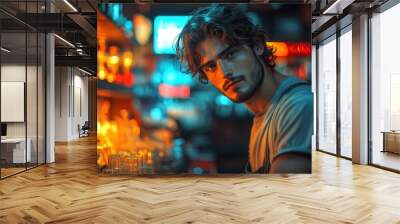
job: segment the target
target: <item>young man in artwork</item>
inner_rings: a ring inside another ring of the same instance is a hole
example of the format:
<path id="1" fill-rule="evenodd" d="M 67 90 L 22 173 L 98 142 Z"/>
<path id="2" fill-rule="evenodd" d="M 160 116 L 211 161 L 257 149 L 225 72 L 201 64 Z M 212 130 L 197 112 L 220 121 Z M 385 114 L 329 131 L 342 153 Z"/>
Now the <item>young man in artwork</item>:
<path id="1" fill-rule="evenodd" d="M 177 39 L 176 46 L 177 55 L 181 63 L 188 72 L 199 77 L 201 82 L 210 82 L 216 89 L 235 103 L 243 103 L 254 115 L 249 145 L 249 161 L 246 167 L 246 172 L 261 173 L 311 173 L 311 138 L 313 130 L 313 97 L 310 84 L 295 77 L 282 74 L 274 69 L 275 61 L 273 50 L 266 45 L 266 34 L 260 26 L 253 24 L 244 10 L 236 6 L 220 4 L 214 4 L 208 7 L 198 9 L 184 27 Z"/>

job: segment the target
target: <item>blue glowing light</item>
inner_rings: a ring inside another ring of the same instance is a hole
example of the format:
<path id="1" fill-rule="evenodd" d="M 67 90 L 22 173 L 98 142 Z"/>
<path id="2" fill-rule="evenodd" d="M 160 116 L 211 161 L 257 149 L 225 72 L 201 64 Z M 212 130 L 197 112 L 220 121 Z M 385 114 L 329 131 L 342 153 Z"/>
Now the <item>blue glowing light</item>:
<path id="1" fill-rule="evenodd" d="M 124 24 L 124 28 L 126 32 L 132 32 L 133 28 L 133 24 L 132 21 L 128 20 L 126 20 Z"/>
<path id="2" fill-rule="evenodd" d="M 176 75 L 175 74 L 174 70 L 168 70 L 165 75 L 165 83 L 175 83 L 177 79 Z"/>
<path id="3" fill-rule="evenodd" d="M 162 83 L 170 85 L 188 85 L 190 86 L 194 84 L 193 79 L 191 76 L 180 71 L 180 66 L 178 61 L 176 60 L 164 58 L 158 62 L 156 70 L 152 77 L 152 82 L 156 85 Z"/>
<path id="4" fill-rule="evenodd" d="M 232 101 L 230 101 L 227 97 L 223 95 L 220 95 L 216 97 L 216 104 L 219 106 L 228 106 L 233 104 Z"/>
<path id="5" fill-rule="evenodd" d="M 157 107 L 155 108 L 153 108 L 150 113 L 150 116 L 152 120 L 157 121 L 161 121 L 163 118 L 163 113 L 161 109 Z"/>
<path id="6" fill-rule="evenodd" d="M 171 151 L 172 151 L 172 155 L 175 160 L 181 160 L 183 156 L 183 150 L 180 146 L 177 146 L 173 147 Z"/>
<path id="7" fill-rule="evenodd" d="M 114 21 L 118 21 L 120 16 L 122 13 L 122 4 L 118 3 L 114 3 L 116 4 L 111 4 L 111 16 Z"/>
<path id="8" fill-rule="evenodd" d="M 203 169 L 199 167 L 195 167 L 194 169 L 193 167 L 193 173 L 197 175 L 199 175 L 203 174 Z"/>
<path id="9" fill-rule="evenodd" d="M 184 26 L 190 18 L 190 16 L 156 16 L 154 24 L 154 52 L 157 54 L 174 54 L 175 52 L 174 47 L 174 43 L 179 33 L 180 33 Z"/>

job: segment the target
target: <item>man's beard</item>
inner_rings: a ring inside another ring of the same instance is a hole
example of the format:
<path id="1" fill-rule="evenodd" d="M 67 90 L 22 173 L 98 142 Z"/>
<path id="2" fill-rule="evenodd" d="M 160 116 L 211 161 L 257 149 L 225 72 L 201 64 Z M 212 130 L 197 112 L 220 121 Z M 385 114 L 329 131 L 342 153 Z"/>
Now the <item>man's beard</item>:
<path id="1" fill-rule="evenodd" d="M 265 74 L 262 63 L 253 50 L 253 51 L 252 51 L 258 63 L 259 67 L 259 71 L 257 71 L 255 75 L 257 75 L 261 73 L 261 77 L 259 79 L 257 83 L 250 92 L 246 93 L 246 95 L 240 97 L 235 99 L 229 99 L 232 101 L 236 103 L 241 103 L 245 102 L 251 98 L 253 97 L 253 96 L 257 91 L 260 87 L 263 81 Z"/>

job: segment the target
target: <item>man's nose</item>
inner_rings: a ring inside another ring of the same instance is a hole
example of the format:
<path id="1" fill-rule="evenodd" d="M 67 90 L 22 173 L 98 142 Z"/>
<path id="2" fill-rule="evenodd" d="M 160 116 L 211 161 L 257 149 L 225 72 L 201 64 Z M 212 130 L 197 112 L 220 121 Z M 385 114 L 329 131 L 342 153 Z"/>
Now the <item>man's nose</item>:
<path id="1" fill-rule="evenodd" d="M 220 65 L 221 71 L 224 77 L 228 78 L 232 77 L 232 67 L 229 63 L 224 61 L 225 60 L 220 60 Z"/>

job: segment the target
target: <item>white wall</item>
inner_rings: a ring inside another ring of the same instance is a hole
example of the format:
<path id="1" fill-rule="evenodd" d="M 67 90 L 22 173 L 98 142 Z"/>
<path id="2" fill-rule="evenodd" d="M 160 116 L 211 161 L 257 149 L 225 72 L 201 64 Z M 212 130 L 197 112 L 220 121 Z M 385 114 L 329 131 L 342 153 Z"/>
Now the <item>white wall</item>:
<path id="1" fill-rule="evenodd" d="M 36 74 L 36 66 L 28 66 L 27 69 L 28 74 L 28 78 L 27 99 L 27 105 L 29 109 L 27 114 L 27 118 L 28 122 L 34 122 L 34 124 L 29 123 L 27 128 L 32 127 L 35 131 L 35 137 L 36 135 L 36 123 L 37 117 L 36 113 L 32 113 L 32 111 L 36 111 L 37 100 L 36 97 L 36 80 L 33 80 L 30 75 L 32 74 Z M 1 81 L 11 81 L 26 82 L 25 77 L 26 74 L 25 65 L 12 65 L 1 65 Z M 7 137 L 25 137 L 25 122 L 7 122 Z M 2 110 L 7 110 L 7 108 L 2 108 Z M 30 132 L 28 129 L 28 138 Z M 39 107 L 42 105 L 38 105 Z"/>
<path id="2" fill-rule="evenodd" d="M 25 69 L 25 65 L 2 65 L 1 68 L 1 81 L 18 81 L 25 82 L 25 76 L 26 72 Z M 7 137 L 25 137 L 25 123 L 23 122 L 14 122 L 10 123 L 7 123 Z M 8 108 L 1 108 L 1 110 L 5 110 Z M 30 69 L 28 66 L 28 70 Z"/>
<path id="3" fill-rule="evenodd" d="M 68 92 L 69 84 L 68 67 L 56 67 L 55 70 L 55 141 L 68 141 L 68 119 L 69 115 L 68 111 L 69 105 L 68 99 L 69 100 Z"/>
<path id="4" fill-rule="evenodd" d="M 72 136 L 73 136 L 77 137 L 79 133 L 77 128 L 78 124 L 83 125 L 85 121 L 88 121 L 88 79 L 87 77 L 83 77 L 81 72 L 75 69 L 74 74 L 74 93 L 73 91 L 74 97 L 73 95 L 74 101 L 74 106 L 72 116 L 73 114 L 72 125 Z"/>
<path id="5" fill-rule="evenodd" d="M 42 69 L 39 65 L 38 71 L 36 66 L 29 66 L 25 67 L 25 64 L 3 64 L 1 67 L 1 82 L 13 82 L 17 81 L 26 83 L 26 105 L 22 109 L 24 114 L 26 109 L 27 120 L 23 122 L 7 122 L 7 138 L 25 138 L 25 134 L 30 140 L 33 162 L 36 162 L 37 154 L 37 150 L 39 150 L 39 164 L 44 162 L 44 116 L 43 112 L 44 104 L 43 76 Z M 10 110 L 10 108 L 1 108 L 1 110 Z M 26 76 L 28 80 L 25 80 Z M 3 98 L 8 96 L 2 96 Z"/>
<path id="6" fill-rule="evenodd" d="M 75 68 L 69 67 L 56 67 L 56 77 L 55 108 L 56 131 L 55 136 L 55 141 L 68 141 L 79 138 L 78 128 L 78 124 L 83 125 L 88 119 L 88 78 L 83 76 L 84 74 Z"/>

